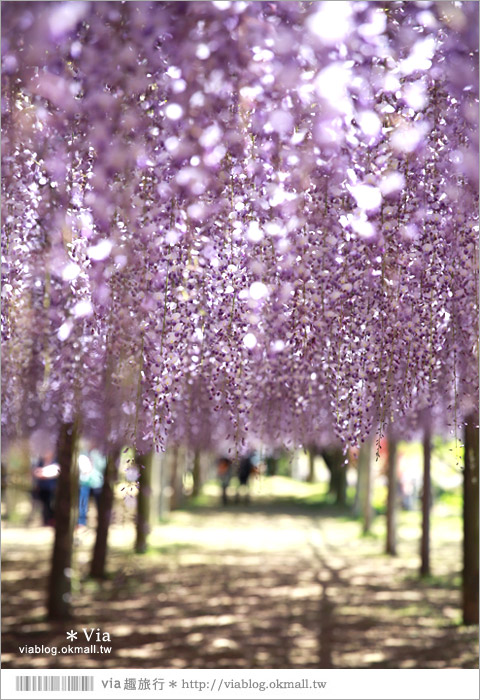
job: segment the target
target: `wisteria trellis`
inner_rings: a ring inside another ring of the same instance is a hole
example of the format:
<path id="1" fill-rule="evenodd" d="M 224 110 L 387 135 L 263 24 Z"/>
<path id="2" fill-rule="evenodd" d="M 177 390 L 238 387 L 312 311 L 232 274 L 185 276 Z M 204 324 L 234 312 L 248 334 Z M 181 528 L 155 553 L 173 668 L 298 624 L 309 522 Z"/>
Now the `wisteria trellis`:
<path id="1" fill-rule="evenodd" d="M 269 444 L 315 442 L 334 431 L 347 444 L 354 444 L 389 421 L 404 429 L 427 407 L 442 423 L 454 426 L 475 408 L 478 382 L 477 97 L 478 73 L 478 5 L 470 2 L 227 2 L 2 2 L 3 232 L 3 418 L 6 437 L 80 418 L 85 431 L 147 447 L 181 440 L 197 447 L 223 437 L 238 445 L 251 436 Z"/>

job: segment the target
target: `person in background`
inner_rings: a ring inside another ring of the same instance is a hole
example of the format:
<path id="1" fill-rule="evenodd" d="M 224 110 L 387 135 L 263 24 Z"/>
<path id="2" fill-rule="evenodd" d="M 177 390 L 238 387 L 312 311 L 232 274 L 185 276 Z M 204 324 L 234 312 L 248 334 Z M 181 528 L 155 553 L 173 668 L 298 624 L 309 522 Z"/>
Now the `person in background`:
<path id="1" fill-rule="evenodd" d="M 237 474 L 238 478 L 238 485 L 236 495 L 236 502 L 239 503 L 242 492 L 244 495 L 245 502 L 249 502 L 250 498 L 249 486 L 249 482 L 251 474 L 257 471 L 254 459 L 255 453 L 251 452 L 244 456 L 240 461 Z"/>
<path id="2" fill-rule="evenodd" d="M 97 514 L 98 516 L 100 497 L 102 491 L 104 480 L 104 475 L 106 467 L 106 458 L 97 447 L 93 447 L 89 452 L 89 456 L 92 466 L 92 470 L 90 476 L 90 492 L 93 496 L 97 507 Z"/>
<path id="3" fill-rule="evenodd" d="M 81 452 L 78 457 L 79 479 L 79 506 L 78 527 L 82 529 L 87 527 L 88 510 L 90 493 L 90 480 L 93 467 L 89 456 L 85 452 Z"/>
<path id="4" fill-rule="evenodd" d="M 222 491 L 221 501 L 223 506 L 226 506 L 228 503 L 228 496 L 227 492 L 231 477 L 231 467 L 232 463 L 230 459 L 226 457 L 222 456 L 217 461 L 217 472 L 221 487 Z"/>
<path id="5" fill-rule="evenodd" d="M 54 459 L 54 452 L 50 452 L 41 457 L 33 464 L 33 498 L 38 500 L 41 505 L 42 520 L 44 526 L 55 526 L 54 513 L 54 506 L 57 481 L 60 470 L 58 463 Z"/>

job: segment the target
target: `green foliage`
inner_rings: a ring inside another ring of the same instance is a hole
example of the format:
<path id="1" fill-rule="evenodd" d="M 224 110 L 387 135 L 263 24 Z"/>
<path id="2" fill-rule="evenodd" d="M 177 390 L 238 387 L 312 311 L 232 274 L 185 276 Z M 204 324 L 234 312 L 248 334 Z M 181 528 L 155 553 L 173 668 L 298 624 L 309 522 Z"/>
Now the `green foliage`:
<path id="1" fill-rule="evenodd" d="M 276 475 L 281 476 L 289 477 L 291 475 L 292 467 L 292 462 L 293 456 L 287 452 L 283 452 L 278 459 L 277 464 Z"/>
<path id="2" fill-rule="evenodd" d="M 457 488 L 453 490 L 446 491 L 438 487 L 436 497 L 437 495 L 437 503 L 447 507 L 455 513 L 460 514 L 462 513 L 463 505 L 463 498 L 461 489 Z"/>

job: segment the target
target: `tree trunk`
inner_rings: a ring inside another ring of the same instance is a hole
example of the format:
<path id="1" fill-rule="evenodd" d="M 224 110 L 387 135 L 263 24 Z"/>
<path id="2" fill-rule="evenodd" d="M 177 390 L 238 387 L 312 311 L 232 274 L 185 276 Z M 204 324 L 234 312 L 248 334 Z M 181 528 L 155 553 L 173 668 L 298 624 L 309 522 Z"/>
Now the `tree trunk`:
<path id="1" fill-rule="evenodd" d="M 8 509 L 7 505 L 8 503 L 7 494 L 8 480 L 7 471 L 7 467 L 3 460 L 1 462 L 1 519 L 8 519 Z"/>
<path id="2" fill-rule="evenodd" d="M 357 459 L 357 477 L 355 497 L 354 502 L 353 509 L 353 513 L 355 517 L 359 518 L 361 514 L 362 510 L 362 505 L 364 498 L 364 492 L 365 490 L 364 485 L 365 481 L 364 476 L 363 461 L 361 458 L 361 448 L 358 452 Z"/>
<path id="3" fill-rule="evenodd" d="M 464 446 L 464 482 L 463 505 L 463 526 L 464 530 L 463 551 L 463 624 L 478 624 L 479 618 L 479 433 L 475 416 L 471 415 L 466 419 Z"/>
<path id="4" fill-rule="evenodd" d="M 180 464 L 181 452 L 180 447 L 176 446 L 172 448 L 170 464 L 170 484 L 171 492 L 169 507 L 170 505 L 170 512 L 176 509 L 180 506 L 181 494 L 180 481 L 181 477 L 180 470 Z M 182 455 L 183 457 L 183 450 Z"/>
<path id="5" fill-rule="evenodd" d="M 151 522 L 157 523 L 161 515 L 161 469 L 162 455 L 158 452 L 155 449 L 152 454 L 151 479 L 150 513 Z"/>
<path id="6" fill-rule="evenodd" d="M 339 468 L 339 475 L 338 488 L 336 500 L 336 504 L 340 506 L 346 506 L 347 500 L 347 468 L 348 464 L 345 460 L 345 458 L 342 451 L 342 462 Z"/>
<path id="7" fill-rule="evenodd" d="M 104 476 L 104 481 L 99 501 L 98 518 L 96 537 L 90 568 L 90 575 L 94 578 L 105 578 L 105 572 L 107 552 L 108 533 L 113 509 L 114 495 L 114 486 L 117 474 L 120 451 L 117 449 L 108 453 Z"/>
<path id="8" fill-rule="evenodd" d="M 315 483 L 315 448 L 311 447 L 308 450 L 308 463 L 309 467 L 306 481 L 309 483 Z"/>
<path id="9" fill-rule="evenodd" d="M 387 505 L 387 524 L 386 547 L 386 553 L 392 555 L 397 555 L 396 540 L 397 490 L 397 444 L 395 439 L 389 434 L 388 441 L 388 469 L 387 474 L 388 482 Z"/>
<path id="10" fill-rule="evenodd" d="M 342 448 L 333 448 L 328 450 L 322 450 L 321 455 L 330 473 L 330 480 L 329 493 L 333 493 L 335 497 L 335 505 L 346 505 L 346 474 L 345 457 Z"/>
<path id="11" fill-rule="evenodd" d="M 139 489 L 137 499 L 137 521 L 135 553 L 145 553 L 147 549 L 147 537 L 150 530 L 150 505 L 151 483 L 151 474 L 153 451 L 143 455 L 137 455 L 136 460 L 140 468 L 139 481 Z"/>
<path id="12" fill-rule="evenodd" d="M 359 450 L 357 466 L 357 488 L 354 508 L 354 512 L 357 517 L 362 517 L 363 521 L 363 531 L 366 535 L 371 528 L 373 514 L 371 500 L 372 485 L 371 480 L 371 462 L 372 438 L 367 438 Z"/>
<path id="13" fill-rule="evenodd" d="M 424 428 L 423 445 L 423 458 L 424 466 L 423 481 L 422 504 L 422 524 L 421 547 L 421 561 L 420 574 L 422 577 L 430 575 L 430 516 L 431 494 L 431 431 L 429 421 Z"/>
<path id="14" fill-rule="evenodd" d="M 60 469 L 60 473 L 58 477 L 55 502 L 55 536 L 48 587 L 48 618 L 58 620 L 66 619 L 71 617 L 71 586 L 73 535 L 78 511 L 78 466 L 76 457 L 77 435 L 77 428 L 72 422 L 61 425 L 57 446 L 57 458 Z"/>
<path id="15" fill-rule="evenodd" d="M 367 534 L 371 531 L 371 527 L 373 519 L 372 498 L 372 488 L 373 490 L 372 475 L 371 457 L 372 449 L 372 440 L 368 439 L 364 444 L 363 448 L 364 454 L 363 458 L 365 462 L 365 497 L 363 505 L 363 533 Z"/>
<path id="16" fill-rule="evenodd" d="M 160 484 L 159 507 L 158 517 L 164 518 L 168 515 L 170 508 L 170 497 L 169 493 L 170 475 L 169 453 L 165 452 L 159 456 Z"/>
<path id="17" fill-rule="evenodd" d="M 201 474 L 200 451 L 196 449 L 194 453 L 193 464 L 193 471 L 192 469 L 193 483 L 192 496 L 198 496 L 200 492 L 201 482 Z"/>

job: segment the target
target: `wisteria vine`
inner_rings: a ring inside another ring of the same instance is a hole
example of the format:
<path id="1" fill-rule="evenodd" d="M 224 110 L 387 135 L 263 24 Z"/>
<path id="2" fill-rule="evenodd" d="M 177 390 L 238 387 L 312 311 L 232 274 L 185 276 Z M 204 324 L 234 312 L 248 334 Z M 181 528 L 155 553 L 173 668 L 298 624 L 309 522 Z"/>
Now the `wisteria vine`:
<path id="1" fill-rule="evenodd" d="M 476 405 L 478 381 L 478 219 L 477 215 L 478 7 L 473 2 L 89 2 L 2 2 L 3 428 L 7 438 L 81 418 L 83 430 L 106 440 L 162 449 L 170 442 L 206 447 L 221 440 L 237 446 L 257 440 L 269 445 L 318 443 L 335 435 L 350 446 L 390 423 L 405 433 L 427 410 L 438 424 L 455 428 Z"/>

